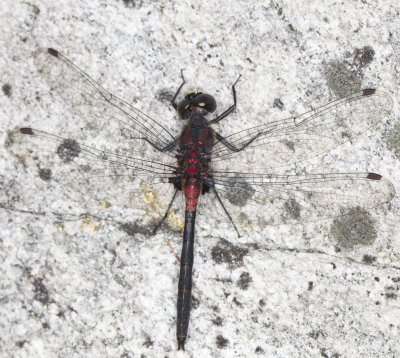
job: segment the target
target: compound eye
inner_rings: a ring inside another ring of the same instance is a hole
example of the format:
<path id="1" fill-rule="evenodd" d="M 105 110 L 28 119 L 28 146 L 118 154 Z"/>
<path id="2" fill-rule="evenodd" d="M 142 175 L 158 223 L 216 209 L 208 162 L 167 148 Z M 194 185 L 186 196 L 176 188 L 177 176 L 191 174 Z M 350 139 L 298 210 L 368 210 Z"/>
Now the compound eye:
<path id="1" fill-rule="evenodd" d="M 206 94 L 202 93 L 202 94 L 197 95 L 195 99 L 191 101 L 193 105 L 194 105 L 201 108 L 210 113 L 215 111 L 216 107 L 216 102 L 213 96 Z"/>
<path id="2" fill-rule="evenodd" d="M 199 95 L 203 93 L 199 90 L 194 90 L 187 92 L 185 95 L 185 99 L 189 100 L 190 101 L 191 101 L 197 97 Z"/>

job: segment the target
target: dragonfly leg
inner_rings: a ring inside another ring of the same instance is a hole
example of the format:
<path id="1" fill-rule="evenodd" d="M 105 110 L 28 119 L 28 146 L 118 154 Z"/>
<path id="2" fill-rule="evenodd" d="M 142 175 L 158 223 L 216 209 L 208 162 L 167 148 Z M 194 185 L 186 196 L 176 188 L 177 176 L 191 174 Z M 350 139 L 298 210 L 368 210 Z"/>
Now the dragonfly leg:
<path id="1" fill-rule="evenodd" d="M 183 70 L 181 70 L 181 76 L 183 81 L 182 83 L 176 92 L 171 102 L 171 103 L 175 110 L 177 110 L 177 106 L 176 99 L 180 92 L 182 88 L 185 83 L 185 80 L 183 74 Z"/>
<path id="2" fill-rule="evenodd" d="M 236 105 L 237 103 L 235 86 L 239 80 L 241 76 L 240 74 L 239 76 L 235 82 L 232 86 L 233 99 L 234 103 L 232 106 L 231 106 L 216 118 L 210 121 L 210 123 L 216 123 L 218 122 L 227 116 L 236 109 Z"/>
<path id="3" fill-rule="evenodd" d="M 217 199 L 221 205 L 224 211 L 228 217 L 233 226 L 236 231 L 238 235 L 239 238 L 240 236 L 240 235 L 239 231 L 236 226 L 233 220 L 228 211 L 224 205 L 215 187 L 215 185 L 212 179 L 208 179 L 206 182 L 207 185 L 211 188 L 215 195 Z"/>
<path id="4" fill-rule="evenodd" d="M 234 152 L 239 152 L 243 150 L 248 146 L 255 140 L 260 136 L 265 134 L 269 132 L 267 130 L 266 132 L 262 132 L 258 133 L 246 143 L 239 147 L 237 147 L 219 134 L 220 133 L 216 133 L 216 137 L 218 141 L 219 141 L 229 149 Z"/>
<path id="5" fill-rule="evenodd" d="M 161 147 L 147 138 L 145 137 L 141 137 L 143 138 L 133 138 L 136 139 L 141 139 L 146 141 L 147 142 L 157 150 L 161 152 L 173 151 L 172 150 L 176 148 L 177 143 L 177 139 L 175 139 L 169 143 L 164 147 Z"/>
<path id="6" fill-rule="evenodd" d="M 154 235 L 163 223 L 167 217 L 168 213 L 170 210 L 178 192 L 178 190 L 175 190 L 174 194 L 165 213 L 162 219 L 161 220 L 154 229 L 153 231 Z"/>

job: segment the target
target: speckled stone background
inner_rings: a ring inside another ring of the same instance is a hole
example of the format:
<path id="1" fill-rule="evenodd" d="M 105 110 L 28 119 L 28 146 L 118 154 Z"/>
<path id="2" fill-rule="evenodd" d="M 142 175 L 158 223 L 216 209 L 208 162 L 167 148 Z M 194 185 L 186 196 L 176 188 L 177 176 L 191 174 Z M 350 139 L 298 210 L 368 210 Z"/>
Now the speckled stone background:
<path id="1" fill-rule="evenodd" d="M 73 127 L 78 122 L 58 96 L 51 92 L 33 64 L 32 54 L 39 47 L 53 47 L 63 52 L 104 86 L 178 133 L 181 125 L 168 102 L 180 82 L 180 68 L 184 69 L 189 86 L 202 88 L 216 96 L 220 108 L 227 108 L 232 101 L 230 86 L 240 72 L 242 78 L 238 85 L 238 109 L 227 121 L 216 126 L 221 132 L 240 129 L 300 113 L 360 88 L 378 88 L 387 92 L 394 101 L 393 112 L 373 129 L 321 157 L 302 163 L 304 172 L 341 171 L 370 171 L 383 174 L 400 193 L 400 123 L 399 119 L 400 59 L 400 8 L 397 1 L 334 2 L 330 1 L 173 1 L 17 1 L 3 0 L 0 4 L 0 221 L 0 357 L 381 357 L 400 357 L 399 328 L 400 242 L 399 199 L 364 212 L 310 224 L 255 228 L 253 234 L 237 238 L 234 233 L 225 232 L 199 216 L 195 249 L 193 307 L 186 352 L 176 352 L 175 311 L 181 237 L 179 226 L 151 234 L 151 227 L 143 224 L 146 212 L 91 206 L 84 197 L 52 181 L 43 180 L 22 165 L 7 149 L 8 134 L 17 127 L 29 125 L 45 129 L 52 123 L 60 129 Z"/>

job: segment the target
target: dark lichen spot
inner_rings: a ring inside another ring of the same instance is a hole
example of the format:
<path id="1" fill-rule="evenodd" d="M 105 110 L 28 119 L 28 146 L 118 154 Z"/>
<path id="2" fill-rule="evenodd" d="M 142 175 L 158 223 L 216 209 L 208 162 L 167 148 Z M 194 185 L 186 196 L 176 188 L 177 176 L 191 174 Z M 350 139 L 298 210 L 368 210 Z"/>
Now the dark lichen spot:
<path id="1" fill-rule="evenodd" d="M 300 206 L 293 198 L 292 200 L 288 201 L 285 202 L 284 207 L 286 211 L 286 212 L 291 219 L 295 219 L 296 220 L 300 218 Z"/>
<path id="2" fill-rule="evenodd" d="M 314 286 L 314 283 L 311 281 L 309 281 L 308 284 L 308 291 L 312 291 Z"/>
<path id="3" fill-rule="evenodd" d="M 337 96 L 342 97 L 360 90 L 361 81 L 358 76 L 357 72 L 348 69 L 346 65 L 341 63 L 331 63 L 327 70 L 326 75 L 328 86 Z"/>
<path id="4" fill-rule="evenodd" d="M 222 318 L 218 316 L 216 318 L 212 320 L 212 323 L 216 326 L 222 326 Z"/>
<path id="5" fill-rule="evenodd" d="M 196 295 L 194 294 L 192 294 L 191 302 L 191 306 L 192 310 L 196 310 L 199 306 L 200 302 Z"/>
<path id="6" fill-rule="evenodd" d="M 372 245 L 377 237 L 377 233 L 374 226 L 375 222 L 371 217 L 369 213 L 360 210 L 360 208 L 354 208 L 348 210 L 344 215 L 336 218 L 332 223 L 330 231 L 336 242 L 336 247 L 347 250 L 353 248 L 358 245 Z"/>
<path id="7" fill-rule="evenodd" d="M 283 140 L 282 143 L 292 151 L 294 152 L 294 150 L 295 146 L 293 141 L 285 140 Z"/>
<path id="8" fill-rule="evenodd" d="M 395 126 L 386 133 L 386 144 L 389 150 L 390 150 L 394 153 L 397 158 L 400 158 L 400 124 L 396 124 Z"/>
<path id="9" fill-rule="evenodd" d="M 364 255 L 362 259 L 362 262 L 366 264 L 371 264 L 375 262 L 377 258 L 378 257 L 368 255 Z"/>
<path id="10" fill-rule="evenodd" d="M 129 352 L 125 350 L 120 357 L 121 358 L 133 358 L 134 356 Z M 148 357 L 144 354 L 141 354 L 140 358 L 146 358 Z"/>
<path id="11" fill-rule="evenodd" d="M 243 257 L 248 254 L 249 250 L 245 248 L 238 247 L 223 239 L 221 239 L 212 249 L 211 254 L 213 261 L 218 264 L 227 263 L 231 268 L 235 268 L 239 267 L 243 265 Z"/>
<path id="12" fill-rule="evenodd" d="M 389 292 L 385 293 L 385 295 L 386 299 L 390 300 L 394 300 L 398 298 L 396 294 L 397 293 L 392 292 Z"/>
<path id="13" fill-rule="evenodd" d="M 259 305 L 260 307 L 264 307 L 266 305 L 265 300 L 261 299 L 259 301 Z"/>
<path id="14" fill-rule="evenodd" d="M 47 324 L 49 323 L 44 322 L 43 324 L 42 322 L 42 328 L 47 329 L 48 329 L 51 327 Z"/>
<path id="15" fill-rule="evenodd" d="M 242 305 L 242 303 L 238 300 L 237 299 L 235 296 L 232 301 L 232 302 L 238 306 L 239 307 L 243 306 Z"/>
<path id="16" fill-rule="evenodd" d="M 40 302 L 44 305 L 47 305 L 53 301 L 49 298 L 49 294 L 48 291 L 46 287 L 43 283 L 43 279 L 41 278 L 34 278 L 33 282 L 34 290 L 34 299 Z"/>
<path id="17" fill-rule="evenodd" d="M 284 106 L 282 101 L 278 98 L 277 98 L 275 99 L 274 99 L 273 103 L 273 107 L 276 108 L 280 108 L 278 109 L 282 110 Z"/>
<path id="18" fill-rule="evenodd" d="M 142 6 L 143 2 L 143 1 L 139 0 L 141 1 L 135 0 L 123 0 L 124 5 L 127 7 L 134 8 L 138 8 Z"/>
<path id="19" fill-rule="evenodd" d="M 74 140 L 70 139 L 65 139 L 58 147 L 56 152 L 61 159 L 66 163 L 70 162 L 74 160 L 74 158 L 78 157 L 81 151 L 79 144 Z"/>
<path id="20" fill-rule="evenodd" d="M 161 90 L 157 93 L 156 98 L 161 102 L 168 103 L 168 105 L 171 101 L 173 97 L 173 95 L 169 90 L 163 89 L 165 90 Z"/>
<path id="21" fill-rule="evenodd" d="M 321 335 L 321 337 L 325 337 L 326 336 L 324 332 L 323 331 L 319 329 L 320 330 L 314 330 L 309 333 L 308 334 L 309 337 L 315 339 L 315 340 L 318 339 Z"/>
<path id="22" fill-rule="evenodd" d="M 331 358 L 327 355 L 326 350 L 325 348 L 321 348 L 320 351 L 320 353 L 321 357 L 326 358 Z"/>
<path id="23" fill-rule="evenodd" d="M 122 230 L 130 236 L 134 237 L 137 234 L 149 235 L 151 234 L 151 230 L 149 230 L 149 229 L 139 225 L 136 223 L 120 223 L 119 227 Z"/>
<path id="24" fill-rule="evenodd" d="M 42 180 L 47 181 L 49 181 L 51 179 L 52 175 L 52 171 L 49 169 L 39 169 L 39 176 Z"/>
<path id="25" fill-rule="evenodd" d="M 221 335 L 218 335 L 216 338 L 216 344 L 218 348 L 222 349 L 228 346 L 229 342 L 229 340 L 225 338 Z"/>
<path id="26" fill-rule="evenodd" d="M 148 348 L 152 347 L 154 343 L 151 339 L 149 335 L 146 334 L 146 337 L 144 343 L 143 341 L 143 346 L 147 348 Z"/>
<path id="27" fill-rule="evenodd" d="M 255 350 L 255 353 L 258 354 L 263 354 L 266 352 L 259 346 L 257 346 Z"/>
<path id="28" fill-rule="evenodd" d="M 2 86 L 2 90 L 4 94 L 8 97 L 12 96 L 11 95 L 11 85 L 7 84 L 5 84 Z"/>
<path id="29" fill-rule="evenodd" d="M 249 273 L 247 272 L 243 272 L 240 276 L 239 280 L 237 282 L 237 286 L 243 290 L 247 290 L 249 286 L 249 285 L 252 281 L 252 278 L 251 278 Z"/>
<path id="30" fill-rule="evenodd" d="M 255 193 L 255 189 L 251 185 L 246 182 L 242 182 L 228 179 L 227 183 L 230 189 L 227 195 L 227 199 L 234 205 L 241 207 L 245 206 L 250 199 L 252 198 Z"/>
<path id="31" fill-rule="evenodd" d="M 378 282 L 380 281 L 379 277 L 374 277 L 374 279 L 377 283 Z"/>
<path id="32" fill-rule="evenodd" d="M 354 54 L 354 65 L 360 68 L 362 68 L 366 66 L 372 62 L 374 58 L 375 52 L 373 48 L 369 46 L 364 46 L 363 48 L 359 49 L 355 49 Z"/>
<path id="33" fill-rule="evenodd" d="M 22 341 L 18 341 L 17 340 L 16 345 L 18 348 L 22 348 L 23 347 L 26 342 L 27 344 L 27 340 L 20 340 Z"/>

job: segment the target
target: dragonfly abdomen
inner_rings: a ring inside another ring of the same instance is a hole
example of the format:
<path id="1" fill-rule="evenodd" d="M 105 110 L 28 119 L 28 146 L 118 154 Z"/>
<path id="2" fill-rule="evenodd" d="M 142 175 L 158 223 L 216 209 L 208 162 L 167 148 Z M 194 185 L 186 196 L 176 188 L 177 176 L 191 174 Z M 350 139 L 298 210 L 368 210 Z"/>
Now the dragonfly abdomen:
<path id="1" fill-rule="evenodd" d="M 193 253 L 196 210 L 195 208 L 191 213 L 187 209 L 185 215 L 185 223 L 180 268 L 180 273 L 178 287 L 177 312 L 177 332 L 178 350 L 182 348 L 184 351 L 184 345 L 187 335 L 190 316 L 192 281 Z"/>

